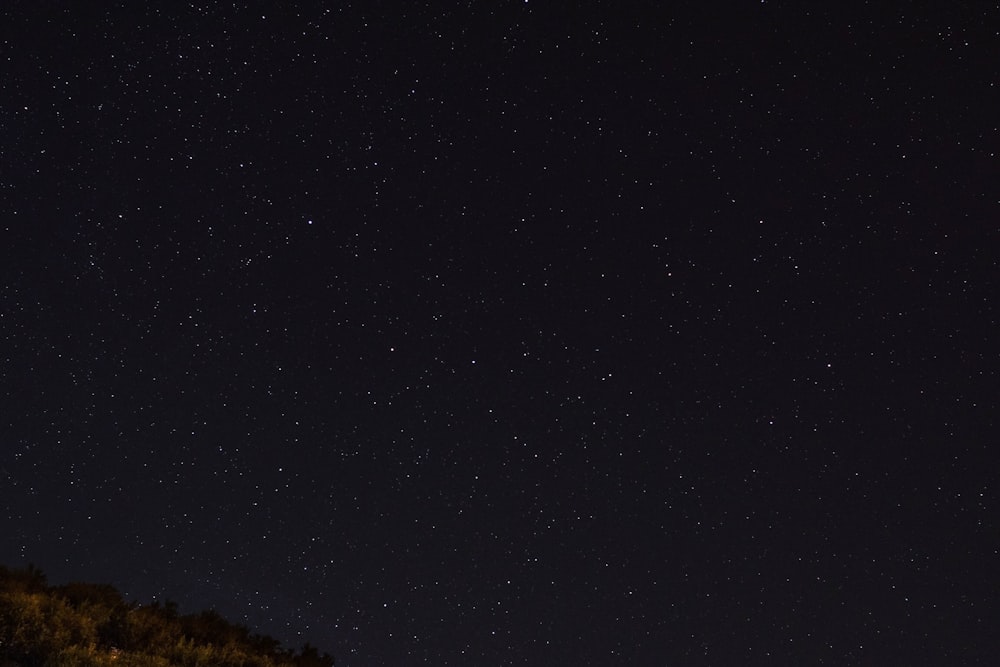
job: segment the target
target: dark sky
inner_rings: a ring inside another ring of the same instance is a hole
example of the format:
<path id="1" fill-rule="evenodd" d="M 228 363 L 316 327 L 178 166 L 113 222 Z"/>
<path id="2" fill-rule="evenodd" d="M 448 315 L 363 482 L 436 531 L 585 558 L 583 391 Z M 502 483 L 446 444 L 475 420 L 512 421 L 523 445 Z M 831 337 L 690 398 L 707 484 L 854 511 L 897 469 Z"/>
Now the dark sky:
<path id="1" fill-rule="evenodd" d="M 594 3 L 574 8 L 536 2 L 275 3 L 3 2 L 0 20 L 0 564 L 37 564 L 53 581 L 111 582 L 132 600 L 175 599 L 184 613 L 210 607 L 296 648 L 309 640 L 348 667 L 474 665 L 993 664 L 999 651 L 998 390 L 998 9 L 980 3 L 741 3 Z"/>

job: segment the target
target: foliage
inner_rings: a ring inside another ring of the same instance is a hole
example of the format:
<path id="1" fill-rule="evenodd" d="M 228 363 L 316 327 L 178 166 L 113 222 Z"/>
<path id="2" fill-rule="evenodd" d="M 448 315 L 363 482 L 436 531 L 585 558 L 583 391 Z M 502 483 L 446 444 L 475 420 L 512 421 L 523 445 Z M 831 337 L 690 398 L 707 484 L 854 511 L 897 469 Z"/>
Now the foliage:
<path id="1" fill-rule="evenodd" d="M 141 605 L 126 602 L 113 586 L 75 582 L 60 586 L 48 586 L 45 575 L 33 565 L 21 571 L 0 566 L 0 664 L 24 667 L 333 667 L 334 659 L 307 644 L 298 652 L 281 648 L 280 642 L 270 637 L 252 634 L 244 626 L 231 623 L 212 610 L 181 616 L 175 603 Z"/>

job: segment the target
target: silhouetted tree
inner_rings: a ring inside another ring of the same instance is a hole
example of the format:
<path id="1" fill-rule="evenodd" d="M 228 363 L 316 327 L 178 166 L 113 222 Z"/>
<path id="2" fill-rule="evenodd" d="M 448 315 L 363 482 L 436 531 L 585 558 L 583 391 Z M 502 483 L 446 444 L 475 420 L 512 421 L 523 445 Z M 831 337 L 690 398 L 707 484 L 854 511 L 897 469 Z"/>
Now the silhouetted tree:
<path id="1" fill-rule="evenodd" d="M 32 593 L 45 591 L 47 582 L 47 576 L 33 564 L 29 563 L 26 569 L 9 569 L 0 565 L 0 590 L 6 590 L 10 591 L 17 590 Z"/>
<path id="2" fill-rule="evenodd" d="M 118 590 L 109 584 L 93 584 L 78 582 L 73 582 L 53 588 L 53 593 L 62 597 L 76 608 L 88 603 L 111 609 L 115 609 L 126 604 Z"/>
<path id="3" fill-rule="evenodd" d="M 294 661 L 297 667 L 333 667 L 334 663 L 334 659 L 330 655 L 325 653 L 320 655 L 317 648 L 312 646 L 306 642 L 298 656 L 294 657 Z"/>
<path id="4" fill-rule="evenodd" d="M 264 635 L 252 635 L 245 626 L 231 623 L 212 610 L 181 617 L 176 603 L 170 601 L 143 606 L 125 602 L 115 587 L 77 582 L 48 588 L 44 573 L 32 565 L 22 571 L 0 566 L 0 665 L 13 663 L 19 667 L 333 667 L 334 659 L 307 643 L 299 652 L 282 649 L 279 641 Z"/>

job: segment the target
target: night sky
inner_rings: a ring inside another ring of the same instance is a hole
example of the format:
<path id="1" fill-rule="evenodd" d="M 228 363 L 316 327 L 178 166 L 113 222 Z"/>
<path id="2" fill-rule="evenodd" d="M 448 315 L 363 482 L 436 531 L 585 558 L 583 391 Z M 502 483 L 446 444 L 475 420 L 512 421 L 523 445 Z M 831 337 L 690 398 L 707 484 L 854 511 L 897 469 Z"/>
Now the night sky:
<path id="1" fill-rule="evenodd" d="M 51 582 L 108 582 L 136 601 L 175 600 L 184 614 L 210 608 L 294 648 L 310 641 L 345 666 L 478 665 L 996 664 L 1000 644 L 998 297 L 1000 293 L 999 8 L 982 3 L 726 3 L 590 3 L 584 9 L 541 2 L 186 3 L 9 1 L 0 13 L 0 565 L 41 567 Z"/>

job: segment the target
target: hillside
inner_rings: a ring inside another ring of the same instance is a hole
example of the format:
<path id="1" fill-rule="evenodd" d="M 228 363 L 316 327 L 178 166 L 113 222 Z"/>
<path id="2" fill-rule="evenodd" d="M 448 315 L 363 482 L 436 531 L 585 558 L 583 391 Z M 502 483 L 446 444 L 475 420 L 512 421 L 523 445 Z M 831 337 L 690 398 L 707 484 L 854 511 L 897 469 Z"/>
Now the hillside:
<path id="1" fill-rule="evenodd" d="M 114 587 L 103 584 L 73 583 L 57 586 L 49 586 L 45 576 L 38 568 L 12 569 L 0 566 L 0 666 L 32 667 L 333 667 L 334 659 L 307 644 L 299 651 L 282 648 L 279 642 L 271 637 L 253 634 L 245 627 L 228 621 L 212 610 L 182 616 L 174 603 L 142 605 L 126 601 Z"/>

